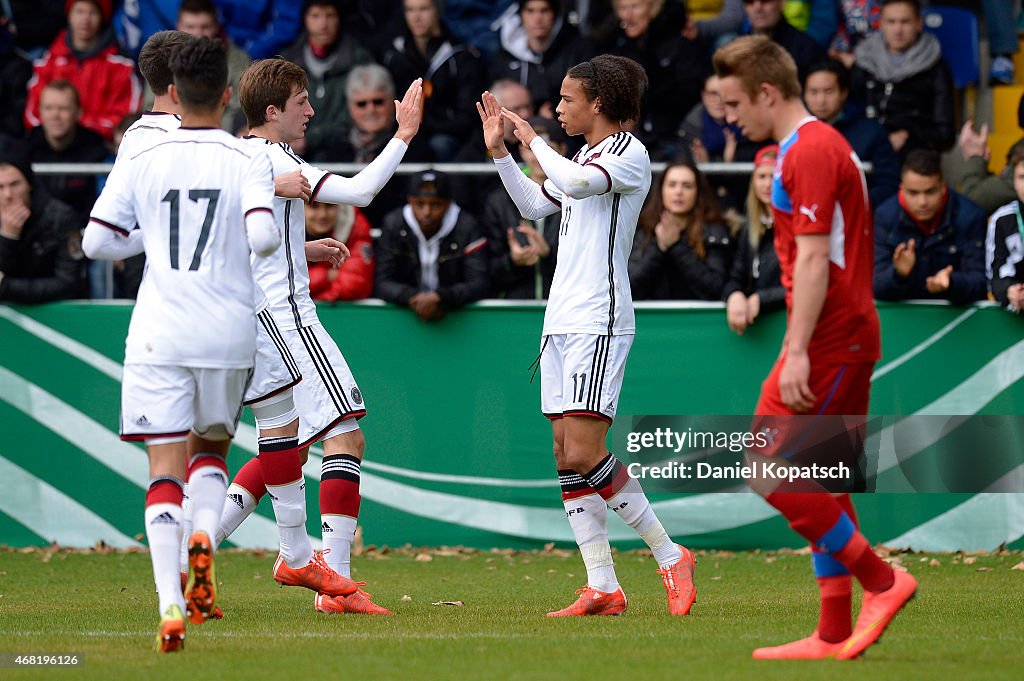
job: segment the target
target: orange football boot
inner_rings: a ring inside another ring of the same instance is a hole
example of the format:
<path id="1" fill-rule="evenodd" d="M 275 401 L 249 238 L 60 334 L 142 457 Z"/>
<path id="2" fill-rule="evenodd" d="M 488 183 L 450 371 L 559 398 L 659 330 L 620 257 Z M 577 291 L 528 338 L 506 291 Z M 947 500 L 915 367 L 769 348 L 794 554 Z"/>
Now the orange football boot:
<path id="1" fill-rule="evenodd" d="M 547 613 L 548 617 L 582 616 L 601 615 L 618 615 L 625 611 L 627 607 L 626 598 L 621 588 L 609 593 L 598 591 L 588 585 L 576 591 L 580 596 L 574 603 L 564 609 Z"/>
<path id="2" fill-rule="evenodd" d="M 851 635 L 836 654 L 836 659 L 853 659 L 862 654 L 869 646 L 878 641 L 886 628 L 898 612 L 911 600 L 915 597 L 918 584 L 915 578 L 907 572 L 900 570 L 894 570 L 894 583 L 888 590 L 878 593 L 865 591 L 861 609 Z"/>
<path id="3" fill-rule="evenodd" d="M 677 562 L 667 568 L 660 568 L 656 571 L 661 575 L 667 593 L 670 615 L 687 615 L 696 599 L 696 588 L 693 580 L 696 560 L 692 552 L 685 547 L 678 545 L 683 554 Z"/>
<path id="4" fill-rule="evenodd" d="M 841 649 L 845 642 L 831 643 L 821 639 L 816 630 L 811 636 L 782 645 L 755 649 L 752 654 L 753 659 L 763 660 L 772 659 L 788 660 L 801 659 L 826 659 L 833 658 L 837 652 Z"/>
<path id="5" fill-rule="evenodd" d="M 359 588 L 356 582 L 337 573 L 327 565 L 323 558 L 322 552 L 314 552 L 314 556 L 308 564 L 301 568 L 290 568 L 279 554 L 273 572 L 274 579 L 283 586 L 302 586 L 318 593 L 322 593 L 332 596 L 347 596 L 356 592 Z"/>
<path id="6" fill-rule="evenodd" d="M 197 531 L 190 536 L 189 547 L 190 579 L 186 587 L 185 597 L 189 622 L 196 624 L 201 624 L 212 617 L 216 596 L 216 581 L 213 557 L 213 545 L 209 537 L 205 532 Z"/>
<path id="7" fill-rule="evenodd" d="M 177 605 L 171 605 L 167 609 L 161 619 L 160 630 L 156 639 L 156 647 L 158 651 L 163 653 L 176 652 L 184 648 L 185 638 L 185 618 L 180 609 Z"/>
<path id="8" fill-rule="evenodd" d="M 395 613 L 373 602 L 369 593 L 365 592 L 361 587 L 357 591 L 347 596 L 332 596 L 322 593 L 317 593 L 315 599 L 315 611 L 334 614 L 351 613 L 382 615 L 394 615 Z M 364 586 L 366 582 L 356 582 L 357 586 Z"/>

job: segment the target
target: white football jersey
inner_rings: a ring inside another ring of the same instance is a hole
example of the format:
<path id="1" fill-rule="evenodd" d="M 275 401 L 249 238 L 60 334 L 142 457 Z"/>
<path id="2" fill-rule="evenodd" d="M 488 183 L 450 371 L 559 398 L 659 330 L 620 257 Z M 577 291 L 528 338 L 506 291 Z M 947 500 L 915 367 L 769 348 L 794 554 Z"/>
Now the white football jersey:
<path id="1" fill-rule="evenodd" d="M 117 159 L 133 156 L 148 144 L 163 138 L 166 133 L 178 129 L 180 125 L 180 116 L 176 114 L 157 112 L 144 112 L 140 119 L 136 121 L 125 131 L 117 152 Z"/>
<path id="2" fill-rule="evenodd" d="M 288 199 L 275 196 L 273 202 L 275 221 L 282 231 L 282 243 L 277 252 L 267 258 L 252 258 L 253 272 L 257 283 L 268 299 L 271 312 L 281 329 L 303 328 L 319 323 L 315 305 L 309 292 L 309 275 L 305 252 L 305 207 L 302 199 Z M 293 152 L 287 143 L 270 141 L 256 136 L 250 136 L 242 140 L 254 150 L 263 150 L 270 158 L 275 176 L 301 169 L 312 189 L 313 198 L 330 173 L 310 165 Z"/>
<path id="3" fill-rule="evenodd" d="M 266 153 L 218 129 L 180 129 L 167 132 L 117 161 L 91 214 L 91 220 L 126 235 L 137 223 L 142 231 L 148 265 L 132 316 L 126 345 L 125 364 L 159 364 L 201 368 L 245 368 L 254 365 L 256 323 L 253 305 L 254 289 L 245 217 L 250 211 L 271 210 L 274 190 L 272 168 Z"/>
<path id="4" fill-rule="evenodd" d="M 648 153 L 644 145 L 629 132 L 618 132 L 606 138 L 591 148 L 586 145 L 572 158 L 574 162 L 599 168 L 608 178 L 608 192 L 578 200 L 565 195 L 548 179 L 542 189 L 562 210 L 556 267 L 545 315 L 543 335 L 575 333 L 606 335 L 635 335 L 635 321 L 627 264 L 639 215 L 651 185 L 651 167 Z"/>

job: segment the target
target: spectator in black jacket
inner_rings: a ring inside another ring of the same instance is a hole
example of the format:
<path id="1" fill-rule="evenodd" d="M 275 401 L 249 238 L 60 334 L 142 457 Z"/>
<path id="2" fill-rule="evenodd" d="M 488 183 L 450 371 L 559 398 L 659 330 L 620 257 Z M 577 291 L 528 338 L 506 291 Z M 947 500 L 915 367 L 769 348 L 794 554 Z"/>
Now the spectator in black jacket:
<path id="1" fill-rule="evenodd" d="M 799 78 L 803 81 L 808 67 L 825 56 L 823 48 L 813 39 L 788 22 L 783 13 L 783 0 L 758 0 L 754 2 L 745 2 L 746 21 L 741 34 L 764 35 L 781 45 L 793 58 L 796 64 Z"/>
<path id="2" fill-rule="evenodd" d="M 945 151 L 952 146 L 955 133 L 953 125 L 953 82 L 948 66 L 943 62 L 939 42 L 932 34 L 923 31 L 923 22 L 919 0 L 883 0 L 879 33 L 872 33 L 858 45 L 855 51 L 856 62 L 851 75 L 851 96 L 864 104 L 867 117 L 878 120 L 889 132 L 890 142 L 903 160 L 912 149 L 923 148 Z"/>
<path id="3" fill-rule="evenodd" d="M 849 72 L 841 62 L 831 58 L 811 64 L 804 82 L 804 99 L 809 111 L 841 132 L 861 160 L 873 166 L 867 177 L 871 205 L 876 208 L 898 191 L 900 177 L 900 159 L 891 145 L 887 130 L 876 121 L 864 117 L 858 105 L 848 102 L 849 88 Z"/>
<path id="4" fill-rule="evenodd" d="M 487 197 L 481 216 L 481 223 L 488 240 L 491 262 L 491 273 L 495 296 L 512 299 L 546 299 L 549 294 L 556 264 L 559 229 L 562 215 L 558 213 L 533 221 L 523 218 L 515 204 L 503 186 L 492 191 Z M 564 131 L 558 123 L 548 118 L 536 117 L 528 119 L 535 132 L 560 154 L 565 155 L 567 147 Z M 542 185 L 546 179 L 545 173 L 528 145 L 519 145 L 523 170 L 535 182 Z"/>
<path id="5" fill-rule="evenodd" d="M 16 47 L 15 38 L 10 31 L 9 20 L 0 8 L 0 137 L 5 136 L 17 139 L 22 137 L 24 130 L 23 115 L 27 98 L 27 85 L 32 76 L 32 63 L 22 51 Z"/>
<path id="6" fill-rule="evenodd" d="M 1024 195 L 1024 147 L 1019 147 L 1010 157 L 1010 167 L 1017 198 L 995 211 L 989 220 L 986 239 L 986 275 L 992 295 L 1008 311 L 1019 315 L 1024 309 L 1024 267 L 1021 263 L 1024 255 L 1024 234 L 1022 212 L 1022 203 Z"/>
<path id="7" fill-rule="evenodd" d="M 448 177 L 439 172 L 429 171 L 412 176 L 409 187 L 408 204 L 386 215 L 375 248 L 376 263 L 374 292 L 378 298 L 412 309 L 424 322 L 440 319 L 447 312 L 486 297 L 489 291 L 487 239 L 483 235 L 475 219 L 452 201 Z"/>
<path id="8" fill-rule="evenodd" d="M 778 146 L 772 145 L 759 150 L 756 156 L 747 199 L 746 222 L 738 239 L 737 250 L 723 295 L 726 302 L 727 322 L 731 330 L 740 335 L 763 314 L 781 309 L 785 306 L 785 290 L 781 283 L 781 270 L 774 246 L 774 216 L 771 204 L 771 193 L 774 167 L 778 154 Z"/>
<path id="9" fill-rule="evenodd" d="M 404 21 L 397 35 L 393 36 L 380 61 L 391 73 L 398 89 L 404 91 L 418 76 L 423 78 L 424 116 L 420 134 L 428 139 L 435 158 L 440 161 L 450 161 L 468 136 L 477 133 L 478 116 L 474 105 L 482 88 L 484 70 L 479 54 L 474 48 L 461 44 L 441 21 L 441 0 L 404 0 Z"/>
<path id="10" fill-rule="evenodd" d="M 517 13 L 508 16 L 499 29 L 501 46 L 492 63 L 492 80 L 510 79 L 528 87 L 536 110 L 546 117 L 554 118 L 554 109 L 560 100 L 560 87 L 565 74 L 569 68 L 593 56 L 593 48 L 581 38 L 575 27 L 565 21 L 562 15 L 559 0 L 519 0 Z"/>
<path id="11" fill-rule="evenodd" d="M 986 229 L 986 215 L 980 207 L 948 187 L 943 178 L 939 153 L 920 149 L 909 152 L 903 166 L 899 194 L 884 203 L 874 212 L 874 294 L 879 300 L 943 299 L 960 304 L 985 299 L 987 291 L 984 244 Z"/>
<path id="12" fill-rule="evenodd" d="M 686 160 L 671 165 L 663 172 L 651 190 L 640 216 L 629 261 L 630 286 L 634 299 L 687 300 L 720 300 L 734 256 L 734 241 L 722 218 L 710 184 L 692 161 Z"/>
<path id="13" fill-rule="evenodd" d="M 652 160 L 671 160 L 690 150 L 678 135 L 680 124 L 693 106 L 699 102 L 704 76 L 710 69 L 708 55 L 697 43 L 681 36 L 681 31 L 685 23 L 685 10 L 681 3 L 658 0 L 614 0 L 613 5 L 620 24 L 605 43 L 598 45 L 598 51 L 631 58 L 643 66 L 649 79 L 649 86 L 644 98 L 636 133 L 647 147 Z"/>
<path id="14" fill-rule="evenodd" d="M 28 133 L 33 163 L 93 163 L 105 161 L 109 153 L 102 136 L 80 124 L 81 110 L 77 89 L 70 82 L 60 79 L 47 84 L 40 95 L 40 116 L 41 124 Z M 64 202 L 76 211 L 80 217 L 79 227 L 84 229 L 88 220 L 88 215 L 97 197 L 96 175 L 65 175 L 46 175 L 37 181 L 52 196 Z"/>
<path id="15" fill-rule="evenodd" d="M 19 146 L 6 149 L 0 156 L 0 303 L 37 303 L 79 297 L 84 291 L 84 260 L 81 248 L 81 227 L 73 210 L 65 204 L 47 195 L 41 187 L 36 186 L 27 150 Z"/>

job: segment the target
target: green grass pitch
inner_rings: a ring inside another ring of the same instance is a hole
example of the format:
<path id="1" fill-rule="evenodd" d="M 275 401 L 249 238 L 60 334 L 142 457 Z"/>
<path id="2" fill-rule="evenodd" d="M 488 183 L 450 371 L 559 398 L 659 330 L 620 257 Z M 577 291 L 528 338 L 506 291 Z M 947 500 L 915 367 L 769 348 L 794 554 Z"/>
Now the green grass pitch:
<path id="1" fill-rule="evenodd" d="M 365 580 L 375 600 L 399 613 L 394 617 L 319 614 L 312 610 L 313 594 L 297 588 L 279 589 L 270 576 L 274 555 L 230 552 L 218 555 L 219 601 L 226 619 L 189 628 L 184 652 L 160 656 L 151 649 L 158 622 L 148 554 L 0 550 L 0 653 L 84 654 L 84 665 L 73 669 L 0 669 L 0 679 L 211 679 L 234 681 L 328 678 L 353 679 L 707 679 L 858 679 L 1019 679 L 1024 663 L 1024 568 L 1024 555 L 1008 552 L 973 556 L 901 554 L 894 558 L 912 570 L 922 584 L 917 598 L 899 615 L 881 643 L 856 662 L 753 662 L 749 653 L 756 646 L 777 644 L 808 634 L 815 625 L 817 594 L 807 556 L 790 553 L 710 553 L 697 556 L 698 601 L 689 617 L 673 618 L 667 614 L 664 592 L 651 557 L 638 552 L 619 553 L 616 565 L 630 605 L 623 617 L 547 619 L 543 613 L 568 604 L 586 579 L 580 559 L 570 552 L 370 551 L 354 559 L 355 578 Z M 463 606 L 433 605 L 442 601 L 463 601 Z"/>

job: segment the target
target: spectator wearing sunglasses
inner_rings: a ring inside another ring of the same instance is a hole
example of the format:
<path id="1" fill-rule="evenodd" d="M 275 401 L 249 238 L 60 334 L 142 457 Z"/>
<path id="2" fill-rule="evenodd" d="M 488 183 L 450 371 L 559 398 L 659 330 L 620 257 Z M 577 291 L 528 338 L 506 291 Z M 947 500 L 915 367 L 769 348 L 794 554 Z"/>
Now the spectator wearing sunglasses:
<path id="1" fill-rule="evenodd" d="M 354 163 L 367 164 L 374 160 L 392 138 L 397 129 L 394 83 L 388 71 L 378 64 L 367 64 L 353 68 L 345 81 L 344 93 L 349 121 L 340 133 L 333 136 L 329 143 L 310 157 L 316 162 L 331 163 Z M 379 227 L 385 213 L 405 203 L 407 178 L 395 176 L 382 189 L 371 204 L 361 209 L 373 227 Z M 434 160 L 424 137 L 415 136 L 403 160 L 410 163 L 427 162 Z"/>

